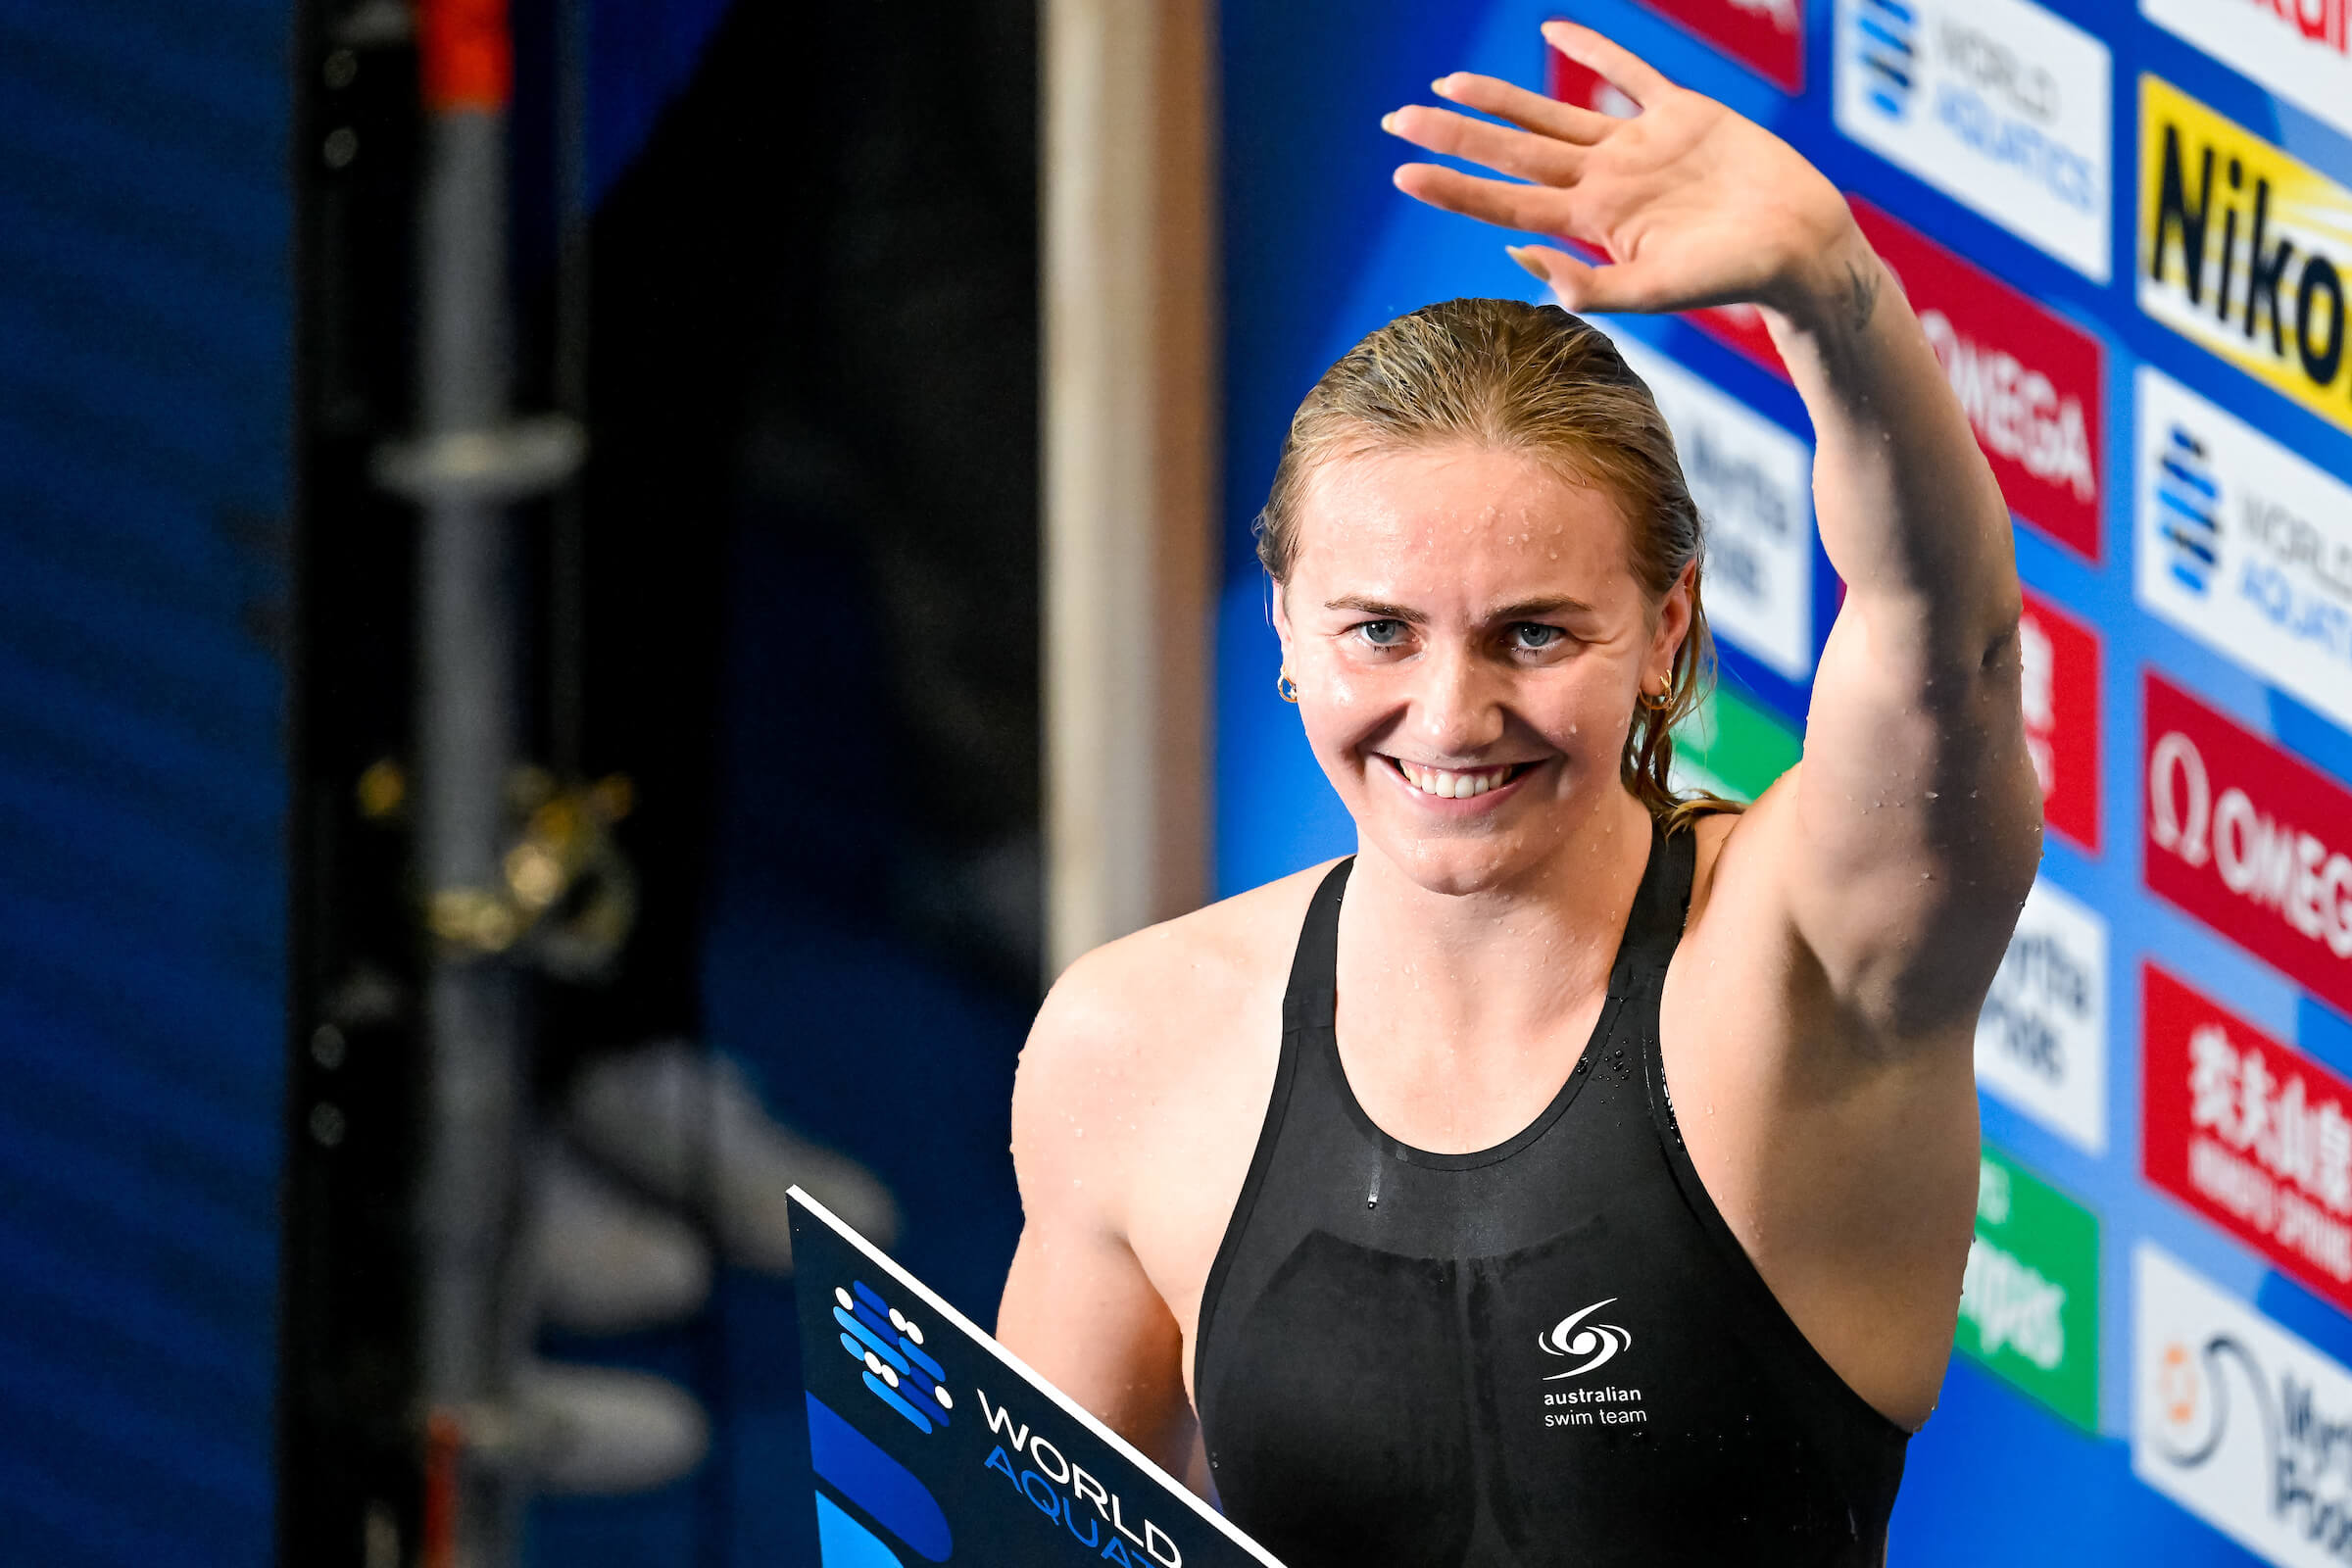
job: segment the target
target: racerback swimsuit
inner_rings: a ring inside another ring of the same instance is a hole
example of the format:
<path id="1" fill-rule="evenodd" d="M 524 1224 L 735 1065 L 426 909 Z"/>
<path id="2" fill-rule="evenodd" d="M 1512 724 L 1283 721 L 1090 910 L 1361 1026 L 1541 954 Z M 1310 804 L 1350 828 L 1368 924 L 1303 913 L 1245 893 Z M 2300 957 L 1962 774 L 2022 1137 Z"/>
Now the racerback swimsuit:
<path id="1" fill-rule="evenodd" d="M 1195 1370 L 1206 1451 L 1226 1515 L 1292 1568 L 1525 1568 L 1745 1564 L 1880 1565 L 1908 1438 L 1831 1370 L 1785 1312 L 1711 1201 L 1687 1153 L 1665 1087 L 1658 1040 L 1659 995 L 1689 908 L 1694 835 L 1653 833 L 1650 853 L 1590 1042 L 1553 1101 L 1518 1135 L 1478 1153 L 1431 1153 L 1398 1143 L 1372 1123 L 1348 1086 L 1334 1035 L 1336 929 L 1351 861 L 1334 866 L 1311 901 L 1289 983 L 1277 1078 L 1251 1166 L 1204 1288 Z"/>

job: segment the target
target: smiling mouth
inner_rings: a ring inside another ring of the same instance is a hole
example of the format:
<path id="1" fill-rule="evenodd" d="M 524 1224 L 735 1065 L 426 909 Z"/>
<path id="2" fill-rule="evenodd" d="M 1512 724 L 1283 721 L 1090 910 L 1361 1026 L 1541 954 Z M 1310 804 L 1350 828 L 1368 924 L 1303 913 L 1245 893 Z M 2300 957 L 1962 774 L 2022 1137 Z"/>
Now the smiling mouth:
<path id="1" fill-rule="evenodd" d="M 1414 791 L 1440 799 L 1467 799 L 1486 794 L 1507 784 L 1538 764 L 1531 762 L 1504 763 L 1479 769 L 1451 770 L 1410 762 L 1384 754 L 1384 758 Z"/>

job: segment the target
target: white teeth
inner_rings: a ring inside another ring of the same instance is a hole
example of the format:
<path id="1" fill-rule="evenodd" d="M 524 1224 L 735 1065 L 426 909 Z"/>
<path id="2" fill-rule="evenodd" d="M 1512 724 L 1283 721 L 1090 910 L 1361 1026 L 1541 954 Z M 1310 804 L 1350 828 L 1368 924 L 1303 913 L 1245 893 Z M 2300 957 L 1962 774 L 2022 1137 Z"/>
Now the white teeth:
<path id="1" fill-rule="evenodd" d="M 1443 799 L 1468 799 L 1490 792 L 1504 783 L 1510 770 L 1506 767 L 1470 772 L 1463 772 L 1424 766 L 1398 760 L 1398 766 L 1412 786 L 1424 793 Z"/>

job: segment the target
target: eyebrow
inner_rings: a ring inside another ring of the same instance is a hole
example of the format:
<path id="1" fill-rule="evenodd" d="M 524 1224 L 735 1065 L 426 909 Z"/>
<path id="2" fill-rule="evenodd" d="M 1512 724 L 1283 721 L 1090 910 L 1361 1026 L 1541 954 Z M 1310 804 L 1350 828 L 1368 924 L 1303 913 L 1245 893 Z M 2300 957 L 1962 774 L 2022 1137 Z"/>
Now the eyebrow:
<path id="1" fill-rule="evenodd" d="M 1416 625 L 1426 624 L 1429 618 L 1426 613 L 1408 608 L 1354 595 L 1346 595 L 1328 602 L 1326 608 L 1335 611 L 1351 611 L 1385 619 L 1394 619 Z"/>
<path id="2" fill-rule="evenodd" d="M 1571 596 L 1559 595 L 1522 601 L 1501 607 L 1485 618 L 1495 621 L 1515 621 L 1561 613 L 1575 614 L 1592 612 L 1593 606 Z"/>
<path id="3" fill-rule="evenodd" d="M 1526 600 L 1503 606 L 1482 617 L 1486 621 L 1515 621 L 1561 613 L 1589 613 L 1593 608 L 1584 601 L 1562 595 Z M 1387 619 L 1394 619 L 1416 625 L 1426 624 L 1429 618 L 1424 612 L 1360 596 L 1348 595 L 1328 602 L 1326 609 L 1337 611 L 1351 611 Z"/>

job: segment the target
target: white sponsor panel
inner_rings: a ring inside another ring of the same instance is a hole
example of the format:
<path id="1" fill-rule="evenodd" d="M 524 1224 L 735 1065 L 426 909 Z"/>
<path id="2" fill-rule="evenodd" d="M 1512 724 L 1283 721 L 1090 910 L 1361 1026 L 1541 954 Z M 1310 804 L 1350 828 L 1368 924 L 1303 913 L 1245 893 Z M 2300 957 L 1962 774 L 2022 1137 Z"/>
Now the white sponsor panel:
<path id="1" fill-rule="evenodd" d="M 2135 1249 L 2132 1467 L 2141 1480 L 2272 1563 L 2287 1568 L 2338 1568 L 2352 1556 L 2352 1373 L 2147 1242 Z"/>
<path id="2" fill-rule="evenodd" d="M 2104 1153 L 2107 1142 L 2106 1090 L 2108 1072 L 2107 925 L 2096 912 L 2042 878 L 2031 889 L 2007 952 L 1979 1019 L 1974 1045 L 1977 1083 L 2001 1101 L 2093 1155 Z"/>
<path id="3" fill-rule="evenodd" d="M 2111 60 L 2104 43 L 2028 0 L 1838 0 L 1834 113 L 1841 132 L 2100 282 L 2110 276 Z"/>
<path id="4" fill-rule="evenodd" d="M 2271 90 L 2349 134 L 2352 129 L 2352 0 L 2139 0 L 2142 15 Z"/>
<path id="5" fill-rule="evenodd" d="M 1815 662 L 1812 583 L 1814 524 L 1810 494 L 1810 445 L 1648 345 L 1625 333 L 1615 339 L 1629 365 L 1647 382 L 1675 436 L 1681 463 L 1706 527 L 1705 603 L 1713 630 L 1792 680 L 1806 680 Z"/>
<path id="6" fill-rule="evenodd" d="M 2138 476 L 2135 587 L 2143 608 L 2343 725 L 2352 729 L 2352 488 L 2149 366 L 2136 372 Z"/>

